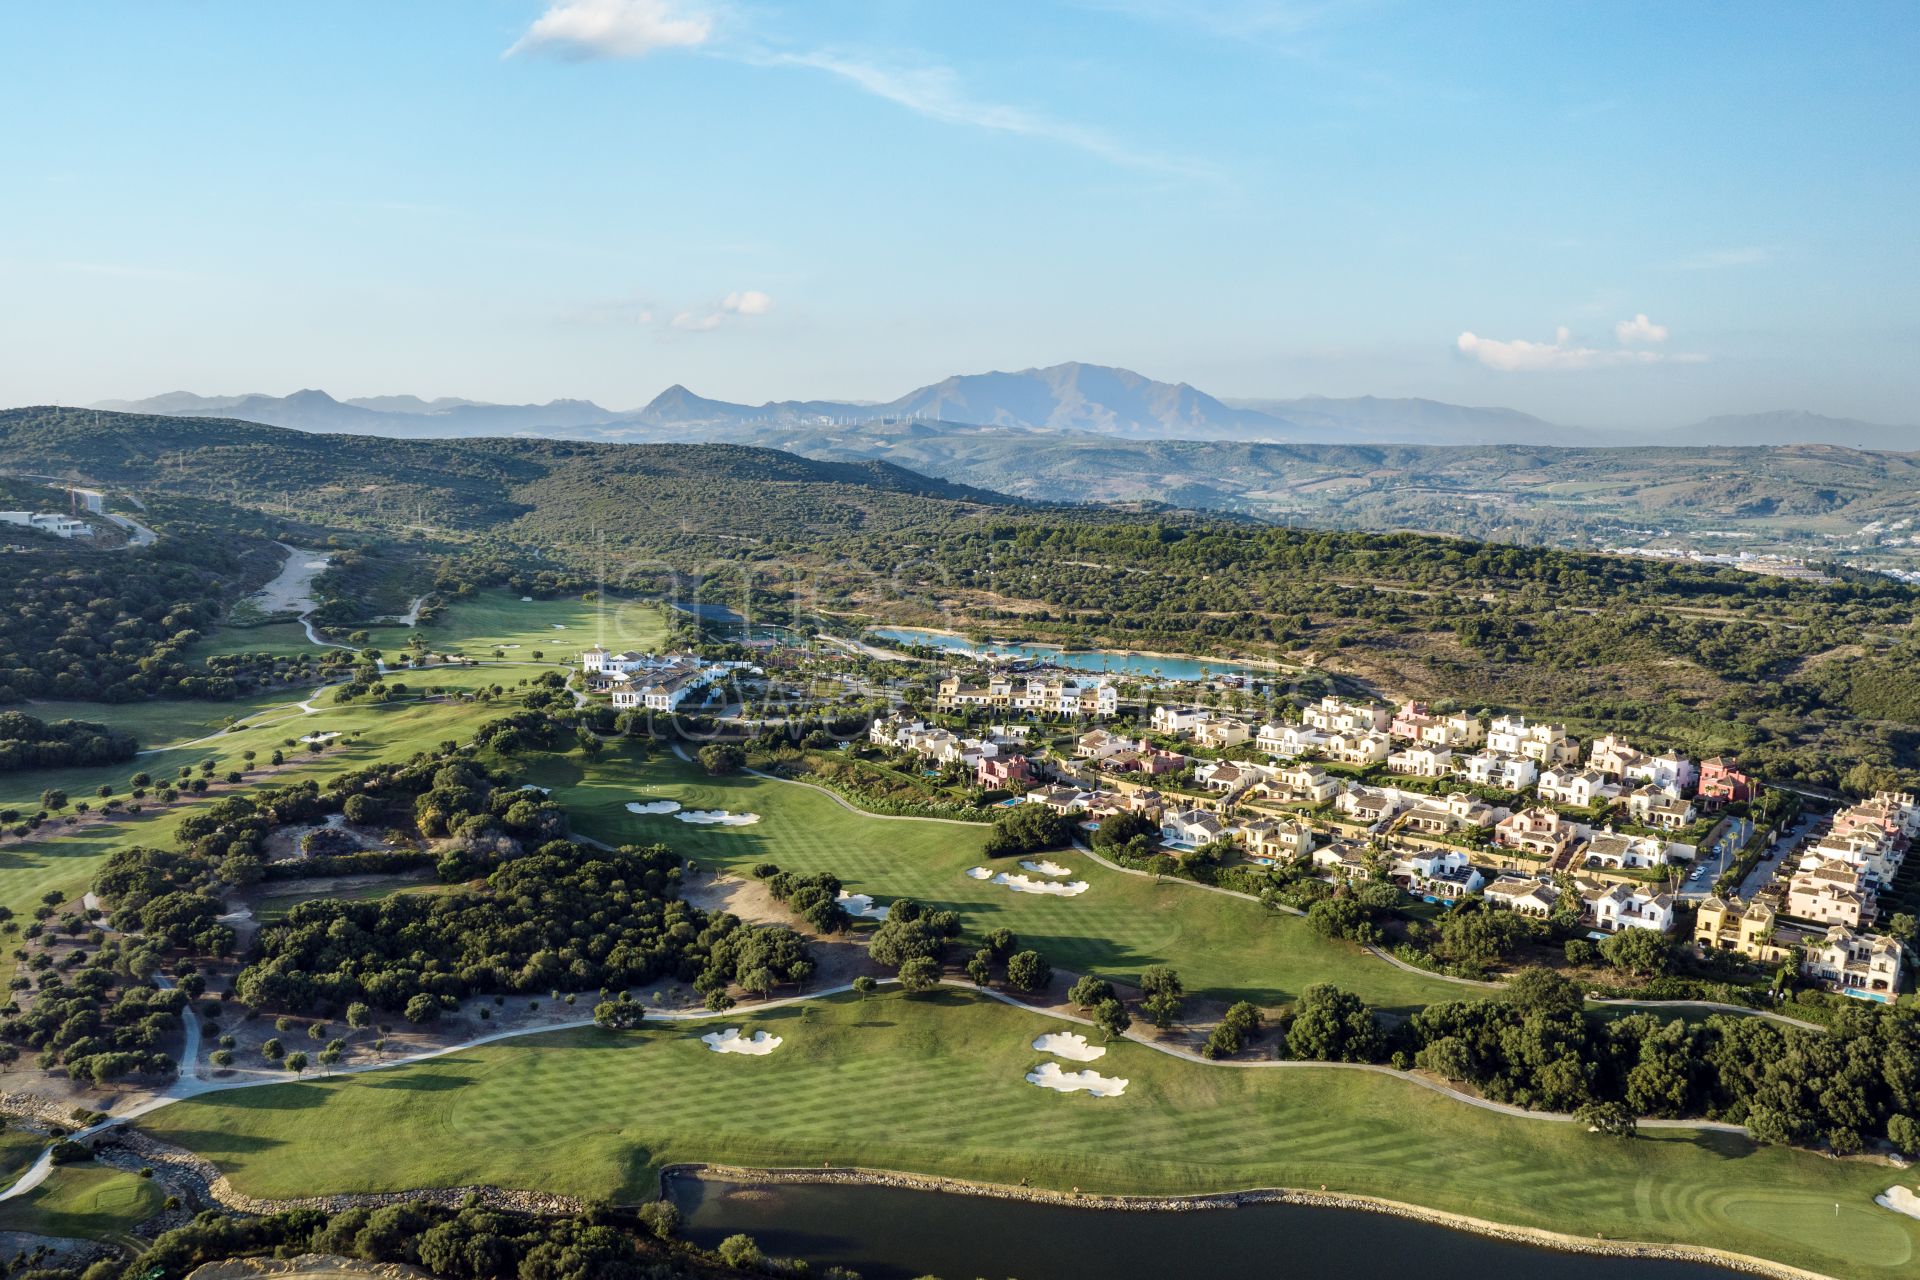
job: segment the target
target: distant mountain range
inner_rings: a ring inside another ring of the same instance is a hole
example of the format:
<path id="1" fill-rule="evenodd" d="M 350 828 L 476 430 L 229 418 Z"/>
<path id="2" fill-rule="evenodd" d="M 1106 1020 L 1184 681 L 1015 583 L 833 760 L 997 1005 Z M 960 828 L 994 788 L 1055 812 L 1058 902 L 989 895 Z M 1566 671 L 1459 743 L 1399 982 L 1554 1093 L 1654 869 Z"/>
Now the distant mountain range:
<path id="1" fill-rule="evenodd" d="M 450 398 L 427 401 L 410 394 L 339 400 L 320 390 L 309 389 L 278 397 L 262 394 L 207 397 L 180 390 L 142 400 L 109 400 L 89 407 L 105 410 L 182 417 L 223 417 L 314 432 L 366 434 L 402 437 L 455 437 L 533 433 L 564 436 L 584 428 L 619 422 L 623 416 L 587 401 L 557 400 L 541 405 L 505 405 Z"/>
<path id="2" fill-rule="evenodd" d="M 1478 445 L 1526 444 L 1603 446 L 1832 444 L 1879 450 L 1920 450 L 1920 426 L 1892 426 L 1791 411 L 1715 417 L 1685 428 L 1658 432 L 1566 427 L 1509 408 L 1460 406 L 1426 399 L 1323 398 L 1221 400 L 1184 383 L 1163 383 L 1120 368 L 1076 362 L 1010 372 L 957 375 L 886 402 L 795 400 L 749 405 L 709 399 L 675 384 L 638 410 L 613 410 L 584 400 L 557 400 L 537 405 L 501 405 L 456 398 L 395 395 L 339 400 L 317 389 L 280 397 L 259 394 L 210 398 L 182 391 L 145 399 L 104 401 L 95 408 L 173 416 L 217 416 L 312 431 L 416 438 L 509 435 L 628 441 L 755 441 L 789 430 L 910 421 L 1085 434 L 1123 440 L 1203 440 L 1271 443 Z"/>

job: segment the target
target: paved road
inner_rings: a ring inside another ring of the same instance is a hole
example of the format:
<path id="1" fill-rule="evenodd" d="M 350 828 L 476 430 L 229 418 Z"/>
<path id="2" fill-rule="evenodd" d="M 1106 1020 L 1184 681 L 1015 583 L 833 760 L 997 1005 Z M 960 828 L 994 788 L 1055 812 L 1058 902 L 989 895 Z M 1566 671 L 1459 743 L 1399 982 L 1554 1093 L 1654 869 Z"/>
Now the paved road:
<path id="1" fill-rule="evenodd" d="M 110 513 L 102 513 L 105 519 L 119 527 L 128 534 L 127 550 L 152 546 L 157 540 L 157 534 L 149 527 L 129 517 Z"/>
<path id="2" fill-rule="evenodd" d="M 1772 857 L 1762 858 L 1739 886 L 1737 893 L 1742 900 L 1750 900 L 1784 868 L 1791 869 L 1797 858 L 1799 850 L 1820 823 L 1814 815 L 1803 815 L 1796 824 L 1780 837 Z"/>

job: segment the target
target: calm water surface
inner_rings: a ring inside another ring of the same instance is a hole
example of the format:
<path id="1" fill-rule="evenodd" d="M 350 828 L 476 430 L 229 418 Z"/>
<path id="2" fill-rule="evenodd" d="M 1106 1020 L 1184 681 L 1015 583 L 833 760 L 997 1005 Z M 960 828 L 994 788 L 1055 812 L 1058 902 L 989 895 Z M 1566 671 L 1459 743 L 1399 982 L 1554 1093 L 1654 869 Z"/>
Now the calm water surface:
<path id="1" fill-rule="evenodd" d="M 708 1248 L 737 1231 L 748 1233 L 767 1254 L 853 1268 L 866 1280 L 906 1280 L 931 1274 L 949 1280 L 1172 1280 L 1191 1276 L 1282 1277 L 1316 1280 L 1374 1280 L 1382 1276 L 1424 1280 L 1730 1280 L 1736 1273 L 1696 1264 L 1563 1253 L 1515 1244 L 1390 1216 L 1336 1209 L 1283 1205 L 1178 1213 L 1106 1211 L 880 1187 L 813 1185 L 754 1187 L 676 1177 L 670 1194 L 687 1220 L 687 1237 Z"/>
<path id="2" fill-rule="evenodd" d="M 883 627 L 870 630 L 869 635 L 900 644 L 922 645 L 977 656 L 989 654 L 1001 657 L 1044 662 L 1067 669 L 1139 678 L 1190 681 L 1233 675 L 1244 679 L 1273 680 L 1277 672 L 1262 668 L 1251 668 L 1223 659 L 1214 660 L 1138 654 L 1101 650 L 1066 650 L 1052 645 L 1024 644 L 978 645 L 962 636 L 916 628 Z"/>

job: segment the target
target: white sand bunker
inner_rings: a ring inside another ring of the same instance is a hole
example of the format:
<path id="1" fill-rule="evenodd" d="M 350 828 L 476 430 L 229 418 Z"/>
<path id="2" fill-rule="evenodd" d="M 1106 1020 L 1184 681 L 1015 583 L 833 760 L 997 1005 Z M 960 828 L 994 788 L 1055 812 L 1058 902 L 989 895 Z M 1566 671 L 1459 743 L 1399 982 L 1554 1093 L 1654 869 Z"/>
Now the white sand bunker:
<path id="1" fill-rule="evenodd" d="M 563 630 L 567 629 L 566 624 L 559 624 L 551 624 L 553 629 L 559 630 Z"/>
<path id="2" fill-rule="evenodd" d="M 637 814 L 668 814 L 678 812 L 682 806 L 676 801 L 663 799 L 643 802 L 630 802 L 625 805 L 627 811 Z"/>
<path id="3" fill-rule="evenodd" d="M 741 1029 L 736 1027 L 705 1034 L 699 1038 L 714 1052 L 763 1056 L 771 1053 L 783 1043 L 783 1038 L 771 1036 L 766 1031 L 756 1031 L 750 1038 L 741 1036 Z"/>
<path id="4" fill-rule="evenodd" d="M 975 867 L 968 870 L 967 875 L 975 880 L 985 880 L 1004 886 L 1015 892 L 1042 894 L 1057 896 L 1078 896 L 1090 887 L 1087 881 L 1056 882 L 1048 881 L 1036 881 L 1025 875 L 1009 875 L 1005 873 L 996 873 L 985 867 Z"/>
<path id="5" fill-rule="evenodd" d="M 1910 1188 L 1897 1185 L 1889 1188 L 1884 1194 L 1875 1197 L 1875 1203 L 1885 1208 L 1916 1218 L 1920 1218 L 1920 1197 Z"/>
<path id="6" fill-rule="evenodd" d="M 524 784 L 516 790 L 523 791 L 532 791 L 544 794 L 550 794 L 550 788 L 533 784 Z"/>
<path id="7" fill-rule="evenodd" d="M 1102 1076 L 1089 1069 L 1075 1072 L 1065 1072 L 1055 1062 L 1048 1062 L 1025 1074 L 1026 1081 L 1035 1085 L 1065 1093 L 1084 1090 L 1098 1097 L 1114 1097 L 1123 1094 L 1129 1083 L 1128 1079 Z"/>
<path id="8" fill-rule="evenodd" d="M 1074 1061 L 1089 1062 L 1104 1056 L 1107 1051 L 1104 1046 L 1090 1045 L 1084 1036 L 1076 1033 L 1047 1033 L 1036 1038 L 1030 1046 L 1035 1050 Z"/>
<path id="9" fill-rule="evenodd" d="M 1062 877 L 1070 874 L 1070 869 L 1066 867 L 1047 859 L 1039 860 L 1021 860 L 1019 864 L 1024 870 L 1042 875 L 1054 877 Z"/>
<path id="10" fill-rule="evenodd" d="M 316 743 L 329 741 L 340 736 L 339 732 L 335 731 L 309 733 L 301 737 L 300 741 L 308 743 Z"/>
<path id="11" fill-rule="evenodd" d="M 523 596 L 519 599 L 523 602 L 533 602 L 533 597 L 529 596 Z"/>
<path id="12" fill-rule="evenodd" d="M 837 896 L 837 903 L 852 916 L 858 918 L 881 920 L 887 919 L 890 909 L 886 906 L 876 906 L 871 896 L 866 894 L 851 894 L 843 890 Z"/>
<path id="13" fill-rule="evenodd" d="M 737 814 L 724 810 L 689 810 L 675 813 L 677 820 L 697 825 L 713 825 L 740 826 L 756 824 L 760 821 L 760 815 L 752 813 Z"/>

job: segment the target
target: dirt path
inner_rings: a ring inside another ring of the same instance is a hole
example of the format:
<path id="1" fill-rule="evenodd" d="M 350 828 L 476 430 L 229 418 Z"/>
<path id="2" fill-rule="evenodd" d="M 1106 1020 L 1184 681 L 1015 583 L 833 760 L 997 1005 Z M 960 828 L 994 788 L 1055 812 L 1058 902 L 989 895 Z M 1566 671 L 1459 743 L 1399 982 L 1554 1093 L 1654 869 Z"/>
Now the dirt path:
<path id="1" fill-rule="evenodd" d="M 307 613 L 319 606 L 312 595 L 312 582 L 329 566 L 331 558 L 324 552 L 302 550 L 285 543 L 276 543 L 287 555 L 279 574 L 249 598 L 262 612 L 273 614 L 288 612 Z M 310 624 L 307 632 L 315 644 L 325 646 L 326 642 L 315 637 Z"/>
<path id="2" fill-rule="evenodd" d="M 430 593 L 417 596 L 412 599 L 406 612 L 398 615 L 386 615 L 372 619 L 372 623 L 415 627 L 418 623 L 420 612 L 431 597 Z"/>

